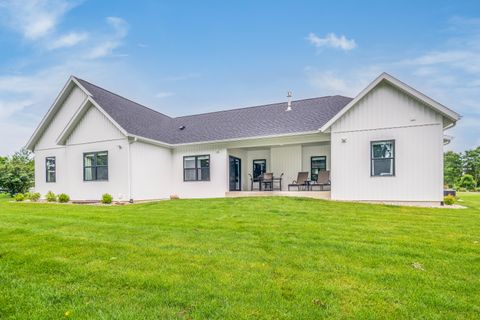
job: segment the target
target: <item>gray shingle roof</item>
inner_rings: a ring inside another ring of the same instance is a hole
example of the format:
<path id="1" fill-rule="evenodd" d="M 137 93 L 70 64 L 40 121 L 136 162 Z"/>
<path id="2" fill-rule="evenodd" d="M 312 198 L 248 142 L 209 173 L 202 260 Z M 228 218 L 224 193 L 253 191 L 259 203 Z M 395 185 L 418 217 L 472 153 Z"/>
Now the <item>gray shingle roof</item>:
<path id="1" fill-rule="evenodd" d="M 131 134 L 171 144 L 178 144 L 266 136 L 316 131 L 333 117 L 353 99 L 342 96 L 329 96 L 293 101 L 291 111 L 285 111 L 287 106 L 286 102 L 229 110 L 173 118 L 139 104 L 81 79 L 75 78 L 92 94 L 92 98 L 126 131 Z M 186 127 L 182 130 L 178 129 L 182 126 Z"/>

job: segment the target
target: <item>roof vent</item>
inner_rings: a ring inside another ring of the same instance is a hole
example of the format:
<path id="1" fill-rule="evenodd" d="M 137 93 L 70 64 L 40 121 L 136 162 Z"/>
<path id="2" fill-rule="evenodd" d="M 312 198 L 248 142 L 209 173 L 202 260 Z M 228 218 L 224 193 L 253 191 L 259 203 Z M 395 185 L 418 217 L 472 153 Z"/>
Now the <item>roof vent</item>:
<path id="1" fill-rule="evenodd" d="M 186 127 L 183 125 L 178 128 L 180 130 L 184 130 Z"/>
<path id="2" fill-rule="evenodd" d="M 291 105 L 292 92 L 290 91 L 288 91 L 287 96 L 287 107 L 286 111 L 290 111 L 292 110 Z"/>

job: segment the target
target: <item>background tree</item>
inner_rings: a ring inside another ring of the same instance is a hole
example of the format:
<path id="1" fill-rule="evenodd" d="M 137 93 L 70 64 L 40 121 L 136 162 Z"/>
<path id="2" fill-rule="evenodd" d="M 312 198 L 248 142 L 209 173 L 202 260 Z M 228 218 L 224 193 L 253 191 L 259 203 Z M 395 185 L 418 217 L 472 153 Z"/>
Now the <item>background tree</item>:
<path id="1" fill-rule="evenodd" d="M 480 181 L 480 147 L 475 148 L 477 149 L 470 150 L 466 150 L 463 155 L 462 159 L 463 163 L 464 171 L 465 174 L 469 174 L 473 176 L 474 180 L 479 181 Z"/>
<path id="2" fill-rule="evenodd" d="M 459 184 L 460 187 L 463 188 L 467 189 L 469 191 L 475 191 L 475 188 L 477 183 L 474 179 L 472 175 L 468 174 L 464 174 L 461 178 Z"/>
<path id="3" fill-rule="evenodd" d="M 4 157 L 0 158 L 0 191 L 7 192 L 12 196 L 18 193 L 26 193 L 34 184 L 34 162 L 31 154 L 28 150 L 22 149 L 10 157 Z"/>
<path id="4" fill-rule="evenodd" d="M 444 153 L 444 184 L 448 185 L 450 188 L 455 186 L 459 181 L 463 173 L 463 164 L 461 155 L 452 151 L 447 151 L 449 152 Z"/>

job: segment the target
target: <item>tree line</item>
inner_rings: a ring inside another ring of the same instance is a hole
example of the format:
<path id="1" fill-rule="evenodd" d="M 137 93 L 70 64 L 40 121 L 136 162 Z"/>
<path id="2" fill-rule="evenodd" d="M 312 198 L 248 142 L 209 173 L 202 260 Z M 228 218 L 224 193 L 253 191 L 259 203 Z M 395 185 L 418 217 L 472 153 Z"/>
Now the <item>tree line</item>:
<path id="1" fill-rule="evenodd" d="M 475 148 L 477 149 L 468 150 L 458 153 L 450 151 L 444 153 L 444 185 L 450 188 L 463 188 L 470 191 L 480 191 L 478 187 L 480 187 L 478 183 L 480 180 L 480 147 Z"/>

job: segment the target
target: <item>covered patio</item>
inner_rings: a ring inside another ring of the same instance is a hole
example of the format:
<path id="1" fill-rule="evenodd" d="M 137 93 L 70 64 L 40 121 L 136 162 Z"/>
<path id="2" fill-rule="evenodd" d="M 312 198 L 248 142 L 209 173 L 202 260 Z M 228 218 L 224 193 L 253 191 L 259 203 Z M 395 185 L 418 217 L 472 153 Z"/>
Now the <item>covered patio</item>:
<path id="1" fill-rule="evenodd" d="M 324 176 L 330 172 L 330 141 L 321 141 L 317 135 L 317 141 L 292 141 L 288 143 L 279 143 L 261 146 L 243 146 L 239 148 L 228 148 L 228 186 L 227 197 L 264 196 L 296 196 L 320 199 L 330 199 L 330 185 L 319 185 L 316 180 L 320 180 L 319 173 Z M 302 175 L 302 181 L 297 181 Z"/>

